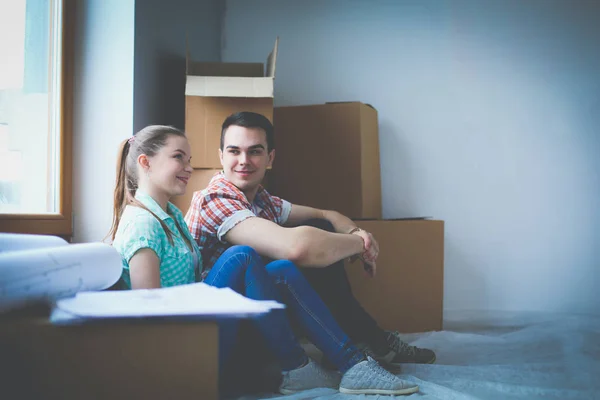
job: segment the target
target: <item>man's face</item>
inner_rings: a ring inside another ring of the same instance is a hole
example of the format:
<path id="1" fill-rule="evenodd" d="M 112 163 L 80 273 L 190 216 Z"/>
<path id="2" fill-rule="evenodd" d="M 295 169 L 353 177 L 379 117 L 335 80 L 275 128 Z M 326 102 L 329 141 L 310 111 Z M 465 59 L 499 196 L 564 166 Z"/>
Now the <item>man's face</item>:
<path id="1" fill-rule="evenodd" d="M 233 125 L 226 129 L 224 137 L 223 150 L 219 151 L 220 155 L 220 159 L 224 172 L 226 178 L 245 193 L 249 191 L 253 195 L 264 177 L 266 169 L 271 166 L 275 155 L 274 149 L 268 153 L 268 149 L 265 130 L 258 128 L 249 128 Z"/>

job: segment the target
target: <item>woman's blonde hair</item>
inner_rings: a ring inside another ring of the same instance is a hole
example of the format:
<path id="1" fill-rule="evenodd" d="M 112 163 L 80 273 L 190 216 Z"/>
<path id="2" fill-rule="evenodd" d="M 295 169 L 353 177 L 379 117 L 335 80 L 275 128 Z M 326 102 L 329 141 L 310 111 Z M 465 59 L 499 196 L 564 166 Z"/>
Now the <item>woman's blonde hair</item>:
<path id="1" fill-rule="evenodd" d="M 153 125 L 144 128 L 137 133 L 132 137 L 123 141 L 120 145 L 117 162 L 116 181 L 114 193 L 113 219 L 111 228 L 107 236 L 114 241 L 120 220 L 126 205 L 133 205 L 144 209 L 149 212 L 158 220 L 165 231 L 170 243 L 173 244 L 172 233 L 164 222 L 159 217 L 140 202 L 134 198 L 138 187 L 138 180 L 137 159 L 142 154 L 152 157 L 158 153 L 162 147 L 166 146 L 167 139 L 171 136 L 176 136 L 185 137 L 185 132 L 171 126 Z"/>

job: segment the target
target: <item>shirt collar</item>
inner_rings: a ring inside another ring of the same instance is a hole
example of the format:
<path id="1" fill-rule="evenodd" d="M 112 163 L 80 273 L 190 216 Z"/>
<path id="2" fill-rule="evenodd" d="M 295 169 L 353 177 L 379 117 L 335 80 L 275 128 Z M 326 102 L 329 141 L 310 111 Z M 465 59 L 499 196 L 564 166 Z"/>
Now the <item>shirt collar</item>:
<path id="1" fill-rule="evenodd" d="M 262 209 L 260 206 L 263 202 L 263 193 L 267 190 L 259 183 L 259 187 L 252 203 L 249 202 L 245 194 L 236 186 L 230 181 L 226 178 L 223 171 L 222 171 L 217 174 L 211 179 L 211 184 L 213 180 L 217 181 L 220 180 L 230 187 L 232 189 L 238 192 L 250 204 L 257 206 Z"/>
<path id="2" fill-rule="evenodd" d="M 172 217 L 164 211 L 160 206 L 151 196 L 137 188 L 135 198 L 139 201 L 157 216 L 162 220 L 166 220 L 167 219 Z M 173 212 L 172 208 L 173 206 L 168 202 L 168 211 Z"/>

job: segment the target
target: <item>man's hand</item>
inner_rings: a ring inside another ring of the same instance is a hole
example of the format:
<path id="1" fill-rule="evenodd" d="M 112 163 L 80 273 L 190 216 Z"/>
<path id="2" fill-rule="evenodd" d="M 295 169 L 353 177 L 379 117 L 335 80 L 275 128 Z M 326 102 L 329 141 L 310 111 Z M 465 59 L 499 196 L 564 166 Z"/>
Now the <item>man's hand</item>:
<path id="1" fill-rule="evenodd" d="M 363 239 L 364 245 L 364 251 L 360 256 L 363 262 L 364 269 L 370 277 L 374 277 L 376 274 L 376 262 L 379 252 L 379 246 L 372 234 L 364 230 L 360 229 L 351 233 L 359 236 Z"/>

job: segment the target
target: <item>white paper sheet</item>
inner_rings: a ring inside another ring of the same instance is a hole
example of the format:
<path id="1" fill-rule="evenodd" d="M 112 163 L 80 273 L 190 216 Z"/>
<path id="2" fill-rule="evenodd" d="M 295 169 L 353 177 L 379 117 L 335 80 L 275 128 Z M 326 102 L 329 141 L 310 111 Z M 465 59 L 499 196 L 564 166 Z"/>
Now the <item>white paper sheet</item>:
<path id="1" fill-rule="evenodd" d="M 44 248 L 65 246 L 69 243 L 61 238 L 56 236 L 44 235 L 22 234 L 0 233 L 0 253 Z"/>
<path id="2" fill-rule="evenodd" d="M 61 310 L 76 316 L 90 318 L 107 318 L 177 316 L 232 316 L 262 314 L 277 308 L 285 308 L 282 304 L 272 301 L 258 301 L 247 298 L 228 288 L 220 289 L 201 283 L 197 283 L 168 288 L 135 290 L 79 293 L 73 298 L 59 300 L 56 306 Z"/>
<path id="3" fill-rule="evenodd" d="M 56 299 L 71 296 L 80 291 L 105 289 L 115 283 L 121 275 L 122 268 L 120 255 L 115 249 L 108 245 L 100 243 L 78 244 L 29 250 L 6 252 L 0 253 L 0 311 L 10 308 L 20 303 L 40 299 Z"/>

